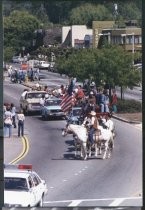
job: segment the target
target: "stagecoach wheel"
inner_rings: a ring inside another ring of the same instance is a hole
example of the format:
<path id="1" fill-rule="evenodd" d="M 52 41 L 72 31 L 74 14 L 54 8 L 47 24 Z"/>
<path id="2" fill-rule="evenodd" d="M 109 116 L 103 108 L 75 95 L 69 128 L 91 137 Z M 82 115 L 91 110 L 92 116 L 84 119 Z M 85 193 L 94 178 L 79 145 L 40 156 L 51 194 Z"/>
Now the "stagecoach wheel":
<path id="1" fill-rule="evenodd" d="M 43 121 L 45 121 L 46 120 L 44 115 L 41 116 Z"/>

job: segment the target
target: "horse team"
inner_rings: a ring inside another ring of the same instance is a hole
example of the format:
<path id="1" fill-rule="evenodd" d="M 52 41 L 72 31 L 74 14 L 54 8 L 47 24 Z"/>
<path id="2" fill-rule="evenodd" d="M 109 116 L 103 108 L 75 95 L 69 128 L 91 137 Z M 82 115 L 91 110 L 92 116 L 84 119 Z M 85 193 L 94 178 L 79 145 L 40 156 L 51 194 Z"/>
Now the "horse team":
<path id="1" fill-rule="evenodd" d="M 98 157 L 98 155 L 102 155 L 102 159 L 106 159 L 111 157 L 111 154 L 114 147 L 115 129 L 114 123 L 113 122 L 110 118 L 109 112 L 105 114 L 109 116 L 108 118 L 107 116 L 107 121 L 103 116 L 102 118 L 101 113 L 99 113 L 101 120 L 99 124 L 98 131 L 95 132 L 93 136 L 94 142 L 93 147 L 88 140 L 88 131 L 87 124 L 78 125 L 74 124 L 71 124 L 67 123 L 65 128 L 63 130 L 61 135 L 65 137 L 68 134 L 72 134 L 73 136 L 74 143 L 75 149 L 75 156 L 76 158 L 78 154 L 82 159 L 86 160 L 92 156 L 94 151 L 95 158 L 96 157 Z"/>

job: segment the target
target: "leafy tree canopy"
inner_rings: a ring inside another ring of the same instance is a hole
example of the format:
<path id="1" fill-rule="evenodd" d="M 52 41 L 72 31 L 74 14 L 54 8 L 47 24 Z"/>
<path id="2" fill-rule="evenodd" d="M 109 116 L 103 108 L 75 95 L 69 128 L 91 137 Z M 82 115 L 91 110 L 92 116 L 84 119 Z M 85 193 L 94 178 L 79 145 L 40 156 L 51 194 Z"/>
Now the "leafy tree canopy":
<path id="1" fill-rule="evenodd" d="M 70 76 L 74 76 L 78 78 L 78 80 L 82 81 L 87 78 L 91 79 L 92 77 L 98 86 L 102 85 L 104 83 L 108 83 L 113 86 L 117 85 L 127 87 L 127 86 L 132 87 L 134 83 L 138 83 L 140 80 L 140 73 L 133 68 L 132 65 L 132 56 L 129 52 L 124 51 L 122 47 L 114 46 L 110 46 L 100 49 L 84 49 L 78 50 L 75 52 L 69 55 L 67 59 L 65 57 L 61 57 L 61 58 L 57 60 L 58 70 L 60 73 L 64 73 Z"/>
<path id="2" fill-rule="evenodd" d="M 16 10 L 26 10 L 30 12 L 32 14 L 37 16 L 37 18 L 40 18 L 44 25 L 48 25 L 53 24 L 66 24 L 76 22 L 74 23 L 79 22 L 79 24 L 86 24 L 86 23 L 90 26 L 90 22 L 94 17 L 96 21 L 97 20 L 104 20 L 104 18 L 108 19 L 112 18 L 113 20 L 114 10 L 114 3 L 117 3 L 118 7 L 118 12 L 119 16 L 118 17 L 125 20 L 132 19 L 141 19 L 142 9 L 142 1 L 140 0 L 132 0 L 134 1 L 126 0 L 125 1 L 119 0 L 114 1 L 116 2 L 110 1 L 95 0 L 83 1 L 73 1 L 75 0 L 69 1 L 71 0 L 65 1 L 61 0 L 61 1 L 54 0 L 54 1 L 37 0 L 25 1 L 7 0 L 3 0 L 3 12 L 4 16 L 6 16 L 10 15 L 11 11 Z M 90 18 L 86 21 L 86 17 Z M 80 13 L 82 15 L 79 15 L 79 11 Z M 76 14 L 76 19 L 75 17 Z"/>
<path id="3" fill-rule="evenodd" d="M 89 3 L 86 3 L 71 10 L 70 15 L 70 20 L 69 20 L 71 25 L 76 25 L 76 24 L 80 25 L 82 24 L 87 25 L 91 27 L 92 25 L 92 21 L 97 20 L 108 20 L 112 19 L 112 16 L 108 9 L 103 5 L 99 4 L 98 5 L 94 5 Z"/>
<path id="4" fill-rule="evenodd" d="M 13 47 L 16 51 L 20 51 L 23 45 L 26 49 L 27 48 L 30 46 L 34 36 L 34 31 L 40 27 L 41 23 L 37 18 L 26 11 L 18 11 L 14 10 L 8 17 L 4 17 L 4 35 L 5 33 L 4 40 L 4 46 L 7 47 Z"/>

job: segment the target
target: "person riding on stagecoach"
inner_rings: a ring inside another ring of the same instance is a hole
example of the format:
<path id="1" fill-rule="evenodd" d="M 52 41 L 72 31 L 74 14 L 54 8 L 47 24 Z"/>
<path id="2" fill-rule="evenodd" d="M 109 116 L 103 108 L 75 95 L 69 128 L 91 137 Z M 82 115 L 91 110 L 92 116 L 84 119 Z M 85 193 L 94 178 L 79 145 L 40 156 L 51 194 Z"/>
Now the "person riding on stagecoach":
<path id="1" fill-rule="evenodd" d="M 94 143 L 94 141 L 93 137 L 94 133 L 98 130 L 99 123 L 97 118 L 96 113 L 95 111 L 91 111 L 88 116 L 88 119 L 85 118 L 84 123 L 83 121 L 83 125 L 87 124 L 85 123 L 88 122 L 87 126 L 89 126 L 88 139 L 91 145 L 95 144 Z"/>

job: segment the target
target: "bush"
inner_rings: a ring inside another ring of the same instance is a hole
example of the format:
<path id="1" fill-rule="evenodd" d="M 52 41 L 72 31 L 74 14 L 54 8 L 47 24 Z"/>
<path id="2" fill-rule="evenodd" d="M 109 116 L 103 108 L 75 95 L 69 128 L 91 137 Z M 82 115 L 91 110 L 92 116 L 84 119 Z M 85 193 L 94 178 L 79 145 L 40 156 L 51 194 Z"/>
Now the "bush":
<path id="1" fill-rule="evenodd" d="M 117 108 L 118 109 L 118 113 L 129 113 L 142 112 L 142 110 L 141 103 L 137 101 L 133 100 L 120 100 L 119 98 Z"/>
<path id="2" fill-rule="evenodd" d="M 16 52 L 14 48 L 12 47 L 6 47 L 4 50 L 4 61 L 6 62 L 10 62 L 11 61 L 13 56 L 14 56 Z"/>

